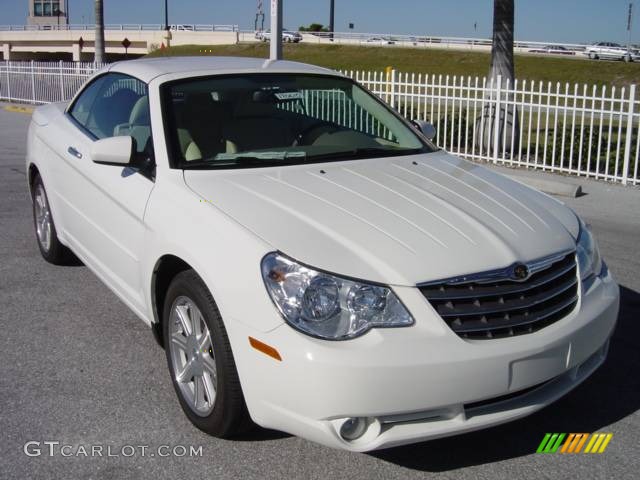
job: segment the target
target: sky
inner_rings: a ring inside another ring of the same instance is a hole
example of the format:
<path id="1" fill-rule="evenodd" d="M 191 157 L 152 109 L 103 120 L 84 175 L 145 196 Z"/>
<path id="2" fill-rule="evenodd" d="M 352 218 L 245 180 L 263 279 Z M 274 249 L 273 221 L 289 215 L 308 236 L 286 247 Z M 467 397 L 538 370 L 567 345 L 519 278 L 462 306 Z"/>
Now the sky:
<path id="1" fill-rule="evenodd" d="M 355 23 L 355 32 L 386 33 L 487 38 L 491 36 L 493 0 L 336 0 L 336 31 L 348 31 L 348 23 Z M 627 43 L 627 12 L 629 0 L 515 0 L 516 17 L 515 34 L 517 40 L 532 40 L 554 42 L 574 42 L 611 41 Z M 237 24 L 244 29 L 253 29 L 257 0 L 169 0 L 169 22 L 173 24 Z M 162 23 L 164 18 L 164 0 L 105 0 L 105 23 Z M 329 0 L 284 0 L 284 25 L 291 30 L 312 23 L 328 24 Z M 24 24 L 28 8 L 28 0 L 0 0 L 0 24 Z M 70 23 L 93 23 L 93 0 L 69 0 Z M 640 43 L 640 1 L 635 0 L 631 43 Z M 269 0 L 264 0 L 267 25 L 269 20 Z"/>

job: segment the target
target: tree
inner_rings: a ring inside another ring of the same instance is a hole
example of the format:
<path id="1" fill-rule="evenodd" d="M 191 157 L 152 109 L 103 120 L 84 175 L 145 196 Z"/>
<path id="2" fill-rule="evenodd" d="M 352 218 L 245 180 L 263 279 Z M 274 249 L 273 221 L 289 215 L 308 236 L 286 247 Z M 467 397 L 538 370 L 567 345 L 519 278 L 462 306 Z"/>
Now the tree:
<path id="1" fill-rule="evenodd" d="M 488 80 L 488 87 L 493 86 L 493 92 L 488 93 L 488 97 L 496 98 L 498 82 L 502 93 L 507 86 L 512 90 L 514 79 L 514 0 L 494 0 L 492 51 L 490 70 Z M 518 112 L 513 103 L 513 93 L 500 94 L 500 109 L 498 113 L 495 101 L 486 106 L 483 113 L 484 119 L 484 130 L 479 138 L 479 146 L 487 152 L 491 152 L 496 148 L 500 151 L 510 151 L 512 146 L 515 152 L 519 144 Z M 480 118 L 476 126 L 480 128 Z M 496 128 L 498 141 L 496 145 Z M 513 130 L 515 137 L 510 136 Z"/>
<path id="2" fill-rule="evenodd" d="M 96 24 L 95 33 L 95 52 L 94 61 L 97 63 L 101 63 L 105 61 L 105 50 L 104 29 L 103 0 L 95 0 L 95 20 Z"/>
<path id="3" fill-rule="evenodd" d="M 301 26 L 299 27 L 299 31 L 308 32 L 328 32 L 329 30 L 321 24 L 317 23 L 313 23 L 308 26 L 309 27 Z"/>
<path id="4" fill-rule="evenodd" d="M 513 52 L 514 42 L 514 0 L 494 0 L 493 33 L 493 37 L 491 59 L 490 78 L 497 78 L 500 74 L 504 83 L 508 79 L 512 83 L 514 79 L 514 56 Z"/>

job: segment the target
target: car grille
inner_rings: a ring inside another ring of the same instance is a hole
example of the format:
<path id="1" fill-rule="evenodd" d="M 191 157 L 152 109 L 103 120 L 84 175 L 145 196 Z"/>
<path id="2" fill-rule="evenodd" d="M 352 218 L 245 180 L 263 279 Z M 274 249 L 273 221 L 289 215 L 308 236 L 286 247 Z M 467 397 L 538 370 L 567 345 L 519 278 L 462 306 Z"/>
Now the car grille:
<path id="1" fill-rule="evenodd" d="M 528 264 L 531 274 L 525 281 L 512 280 L 507 273 L 514 270 L 509 269 L 419 285 L 420 290 L 443 319 L 455 333 L 464 338 L 473 339 L 487 339 L 508 337 L 530 333 L 537 331 L 555 322 L 569 314 L 575 307 L 578 300 L 578 282 L 576 269 L 575 252 Z"/>

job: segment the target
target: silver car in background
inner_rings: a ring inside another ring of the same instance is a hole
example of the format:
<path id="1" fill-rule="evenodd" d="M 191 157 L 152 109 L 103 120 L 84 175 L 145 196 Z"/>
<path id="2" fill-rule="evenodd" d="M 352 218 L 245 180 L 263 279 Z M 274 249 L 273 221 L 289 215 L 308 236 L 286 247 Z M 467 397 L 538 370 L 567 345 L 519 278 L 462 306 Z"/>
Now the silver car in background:
<path id="1" fill-rule="evenodd" d="M 620 60 L 627 62 L 636 61 L 640 61 L 640 53 L 636 50 L 631 50 L 616 43 L 608 42 L 600 42 L 586 48 L 585 53 L 589 58 L 595 60 L 599 59 Z"/>
<path id="2" fill-rule="evenodd" d="M 302 35 L 298 32 L 291 31 L 287 30 L 283 30 L 282 35 L 282 41 L 288 43 L 299 43 L 303 39 Z M 264 31 L 256 31 L 255 38 L 263 42 L 269 42 L 271 34 L 270 30 Z"/>

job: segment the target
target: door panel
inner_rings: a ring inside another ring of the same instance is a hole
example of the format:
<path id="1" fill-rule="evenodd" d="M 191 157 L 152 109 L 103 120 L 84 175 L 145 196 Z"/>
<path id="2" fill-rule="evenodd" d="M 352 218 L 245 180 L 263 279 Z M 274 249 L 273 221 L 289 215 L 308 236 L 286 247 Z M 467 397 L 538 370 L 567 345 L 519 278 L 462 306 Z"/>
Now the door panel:
<path id="1" fill-rule="evenodd" d="M 59 137 L 56 147 L 60 160 L 56 169 L 56 184 L 62 186 L 56 193 L 60 203 L 64 204 L 63 213 L 64 235 L 73 250 L 139 313 L 145 312 L 143 290 L 140 274 L 140 256 L 144 246 L 144 213 L 154 182 L 134 169 L 127 167 L 100 165 L 91 160 L 91 146 L 96 139 L 112 136 L 114 131 L 129 134 L 131 130 L 123 120 L 128 120 L 133 108 L 146 93 L 130 99 L 120 114 L 111 107 L 107 115 L 96 114 L 96 108 L 104 108 L 114 96 L 130 96 L 132 90 L 127 83 L 139 81 L 131 79 L 122 80 L 122 74 L 114 78 L 106 78 L 89 114 L 83 117 L 83 121 L 93 129 L 86 128 L 70 114 L 65 115 L 62 128 L 66 134 Z M 124 94 L 118 90 L 120 85 L 127 85 L 128 92 Z"/>

